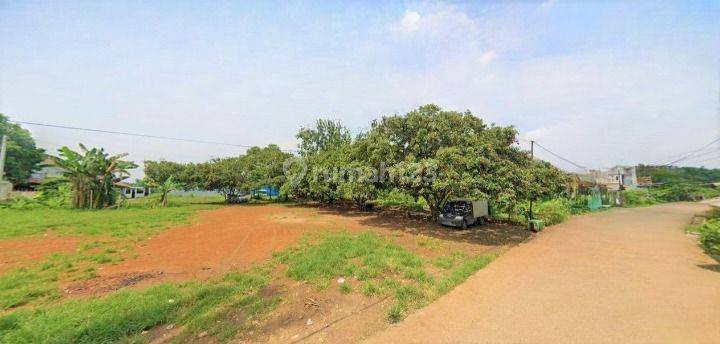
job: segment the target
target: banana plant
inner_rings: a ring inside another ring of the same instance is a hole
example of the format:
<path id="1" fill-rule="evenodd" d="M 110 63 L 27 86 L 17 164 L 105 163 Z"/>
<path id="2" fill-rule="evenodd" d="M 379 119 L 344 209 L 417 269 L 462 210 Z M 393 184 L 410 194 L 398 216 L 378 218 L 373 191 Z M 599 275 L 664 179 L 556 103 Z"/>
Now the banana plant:
<path id="1" fill-rule="evenodd" d="M 80 143 L 81 152 L 75 151 L 65 146 L 59 149 L 59 157 L 52 157 L 57 166 L 64 170 L 64 175 L 70 183 L 73 193 L 72 208 L 87 208 L 98 209 L 114 204 L 116 193 L 114 187 L 114 182 L 121 180 L 129 174 L 128 170 L 137 167 L 133 162 L 121 160 L 128 154 L 109 155 L 101 148 L 95 148 L 89 149 Z"/>
<path id="2" fill-rule="evenodd" d="M 160 193 L 160 204 L 164 207 L 166 207 L 168 203 L 168 194 L 173 191 L 178 190 L 179 184 L 175 182 L 172 176 L 169 176 L 163 183 L 154 182 L 150 185 L 154 185 L 158 193 Z"/>

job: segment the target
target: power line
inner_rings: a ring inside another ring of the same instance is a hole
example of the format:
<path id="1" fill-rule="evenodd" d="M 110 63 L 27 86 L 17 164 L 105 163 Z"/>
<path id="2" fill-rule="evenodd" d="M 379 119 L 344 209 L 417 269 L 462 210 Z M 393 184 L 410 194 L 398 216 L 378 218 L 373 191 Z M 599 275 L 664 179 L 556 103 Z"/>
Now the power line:
<path id="1" fill-rule="evenodd" d="M 720 142 L 720 137 L 719 137 L 714 140 L 698 149 L 691 152 L 691 153 L 673 161 L 663 165 L 664 166 L 670 166 L 677 163 L 688 159 L 692 157 L 696 154 L 704 150 L 709 147 L 718 142 Z"/>
<path id="2" fill-rule="evenodd" d="M 250 148 L 254 146 L 237 144 L 222 142 L 201 140 L 194 139 L 171 137 L 155 135 L 134 133 L 116 131 L 97 129 L 85 128 L 68 126 L 33 122 L 20 121 L 10 120 L 10 122 L 27 125 L 46 127 L 82 131 L 103 133 L 139 137 L 166 140 L 215 145 L 219 145 L 243 148 Z M 285 149 L 280 149 L 284 151 L 296 153 L 296 150 Z"/>
<path id="3" fill-rule="evenodd" d="M 720 155 L 719 155 L 698 161 L 693 162 L 689 162 L 692 164 L 696 164 L 713 160 L 718 159 L 720 159 Z"/>
<path id="4" fill-rule="evenodd" d="M 574 162 L 555 153 L 540 144 L 536 141 L 535 140 L 535 145 L 559 159 L 560 159 L 578 168 L 583 170 L 587 170 L 587 168 L 586 167 Z"/>
<path id="5" fill-rule="evenodd" d="M 711 154 L 720 152 L 720 147 L 717 147 L 717 148 L 710 150 L 704 152 L 693 156 L 691 157 L 687 160 L 684 161 L 686 162 L 691 162 L 691 161 Z"/>

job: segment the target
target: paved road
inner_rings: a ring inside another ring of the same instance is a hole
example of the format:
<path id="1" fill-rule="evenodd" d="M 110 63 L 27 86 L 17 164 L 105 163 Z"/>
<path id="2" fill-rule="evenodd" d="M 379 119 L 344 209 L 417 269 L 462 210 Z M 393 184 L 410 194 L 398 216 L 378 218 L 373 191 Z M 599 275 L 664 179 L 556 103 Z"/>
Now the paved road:
<path id="1" fill-rule="evenodd" d="M 698 343 L 720 343 L 720 271 L 718 264 L 704 253 L 683 230 L 694 214 L 708 207 L 700 204 L 671 204 L 635 209 L 620 209 L 574 218 L 564 224 L 549 228 L 535 239 L 514 248 L 450 293 L 369 341 L 379 343 Z"/>

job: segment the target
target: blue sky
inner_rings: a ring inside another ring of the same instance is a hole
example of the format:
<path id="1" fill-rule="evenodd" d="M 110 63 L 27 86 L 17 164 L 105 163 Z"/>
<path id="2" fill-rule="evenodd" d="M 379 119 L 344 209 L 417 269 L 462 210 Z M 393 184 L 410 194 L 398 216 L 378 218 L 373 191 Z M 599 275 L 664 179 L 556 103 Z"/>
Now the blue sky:
<path id="1" fill-rule="evenodd" d="M 319 117 L 339 119 L 357 133 L 383 114 L 403 113 L 421 104 L 434 103 L 453 110 L 469 109 L 488 122 L 516 126 L 524 138 L 531 138 L 562 155 L 589 167 L 642 163 L 665 163 L 720 136 L 720 2 L 557 2 L 349 2 L 333 4 L 322 2 L 141 2 L 0 2 L 0 111 L 19 120 L 256 145 L 276 144 L 293 149 L 297 130 Z M 196 161 L 243 152 L 235 148 L 83 133 L 43 128 L 29 128 L 47 150 L 80 142 L 130 154 L 133 160 L 160 159 Z M 688 164 L 720 167 L 720 159 L 697 161 Z M 541 151 L 537 154 L 566 168 L 571 168 Z"/>

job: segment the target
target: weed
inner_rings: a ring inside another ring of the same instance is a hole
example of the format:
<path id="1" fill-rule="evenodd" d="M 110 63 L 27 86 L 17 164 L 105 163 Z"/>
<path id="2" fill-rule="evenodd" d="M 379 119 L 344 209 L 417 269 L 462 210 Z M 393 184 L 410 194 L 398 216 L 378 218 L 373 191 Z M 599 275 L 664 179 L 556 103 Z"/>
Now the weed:
<path id="1" fill-rule="evenodd" d="M 397 303 L 396 303 L 392 305 L 388 311 L 387 318 L 390 323 L 395 323 L 399 322 L 404 318 L 405 308 L 401 305 Z"/>
<path id="2" fill-rule="evenodd" d="M 489 264 L 496 257 L 493 255 L 480 255 L 464 261 L 457 267 L 451 270 L 450 274 L 441 279 L 437 286 L 437 293 L 441 295 L 446 293 L 454 288 L 454 287 L 463 282 L 476 271 L 481 269 Z"/>
<path id="3" fill-rule="evenodd" d="M 418 245 L 422 247 L 425 247 L 431 250 L 437 250 L 442 247 L 442 242 L 438 239 L 430 237 L 423 235 L 419 235 L 416 241 Z"/>
<path id="4" fill-rule="evenodd" d="M 444 269 L 449 269 L 453 267 L 455 263 L 455 261 L 452 257 L 448 256 L 442 256 L 437 258 L 436 258 L 433 263 L 436 267 Z"/>
<path id="5" fill-rule="evenodd" d="M 250 327 L 251 320 L 271 309 L 277 300 L 263 298 L 260 293 L 269 279 L 267 272 L 259 271 L 245 274 L 234 273 L 204 283 L 194 282 L 175 284 L 161 284 L 142 291 L 122 291 L 98 298 L 72 300 L 49 306 L 32 309 L 21 309 L 0 317 L 0 343 L 10 343 L 31 342 L 35 343 L 110 342 L 132 338 L 140 332 L 158 325 L 172 323 L 184 326 L 184 331 L 178 336 L 177 341 L 188 341 L 201 331 L 205 331 L 221 340 L 232 338 L 239 330 Z M 230 313 L 241 309 L 246 316 L 229 324 L 224 321 Z"/>
<path id="6" fill-rule="evenodd" d="M 372 296 L 376 295 L 380 293 L 380 288 L 375 282 L 371 281 L 364 281 L 362 285 L 362 291 L 363 295 L 368 296 Z"/>

